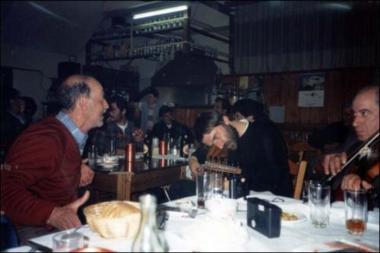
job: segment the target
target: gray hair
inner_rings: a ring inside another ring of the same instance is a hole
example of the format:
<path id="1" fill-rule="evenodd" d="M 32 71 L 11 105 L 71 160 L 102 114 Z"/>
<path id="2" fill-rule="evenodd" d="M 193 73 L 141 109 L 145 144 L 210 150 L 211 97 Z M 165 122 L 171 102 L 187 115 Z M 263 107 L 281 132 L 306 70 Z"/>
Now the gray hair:
<path id="1" fill-rule="evenodd" d="M 72 111 L 77 100 L 82 96 L 89 97 L 90 95 L 90 91 L 91 91 L 87 83 L 81 80 L 80 81 L 73 83 L 68 84 L 70 83 L 63 82 L 58 89 L 57 93 L 58 97 L 58 101 L 60 105 L 63 110 Z"/>

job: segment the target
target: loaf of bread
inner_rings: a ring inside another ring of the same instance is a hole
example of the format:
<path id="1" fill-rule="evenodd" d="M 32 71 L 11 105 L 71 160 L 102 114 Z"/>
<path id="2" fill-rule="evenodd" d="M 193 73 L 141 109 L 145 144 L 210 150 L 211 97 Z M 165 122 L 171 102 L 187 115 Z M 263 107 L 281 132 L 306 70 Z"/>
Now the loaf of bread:
<path id="1" fill-rule="evenodd" d="M 109 202 L 104 202 L 88 206 L 84 209 L 84 213 L 88 224 L 91 229 L 98 233 L 105 238 L 134 238 L 137 232 L 139 225 L 141 215 L 140 212 L 139 203 L 135 202 L 123 201 L 111 201 Z"/>

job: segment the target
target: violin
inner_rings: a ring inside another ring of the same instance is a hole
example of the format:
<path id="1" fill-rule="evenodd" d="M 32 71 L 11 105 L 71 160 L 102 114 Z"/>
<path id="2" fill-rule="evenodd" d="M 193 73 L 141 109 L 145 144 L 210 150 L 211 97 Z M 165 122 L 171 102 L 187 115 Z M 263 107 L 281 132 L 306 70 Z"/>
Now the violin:
<path id="1" fill-rule="evenodd" d="M 366 171 L 359 171 L 364 175 L 365 173 L 366 180 L 370 183 L 379 173 L 378 150 L 375 146 L 379 144 L 379 131 L 373 135 L 357 149 L 349 155 L 347 162 L 343 165 L 340 171 L 335 175 L 331 175 L 327 176 L 321 180 L 321 184 L 332 184 L 332 188 L 335 189 L 339 186 L 341 181 L 345 175 L 352 171 L 353 167 L 351 166 L 353 162 L 357 160 L 357 159 L 361 159 L 365 157 L 370 161 L 376 161 L 369 169 L 368 168 L 359 167 L 358 170 L 366 169 Z"/>
<path id="2" fill-rule="evenodd" d="M 371 167 L 367 172 L 364 178 L 364 180 L 370 183 L 378 176 L 379 176 L 379 161 L 377 162 L 371 166 Z"/>

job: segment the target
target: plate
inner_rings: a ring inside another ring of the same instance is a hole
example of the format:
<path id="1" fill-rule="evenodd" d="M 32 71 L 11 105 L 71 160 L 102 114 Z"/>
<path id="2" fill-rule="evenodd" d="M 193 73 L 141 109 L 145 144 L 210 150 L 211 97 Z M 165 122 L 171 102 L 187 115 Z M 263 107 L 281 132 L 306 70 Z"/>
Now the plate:
<path id="1" fill-rule="evenodd" d="M 293 225 L 301 223 L 306 221 L 307 220 L 306 215 L 303 214 L 298 212 L 290 211 L 283 211 L 281 217 L 281 221 L 282 225 Z"/>
<path id="2" fill-rule="evenodd" d="M 144 153 L 143 152 L 139 152 L 135 154 L 135 159 L 137 160 L 145 158 L 144 157 Z"/>
<path id="3" fill-rule="evenodd" d="M 103 159 L 99 159 L 101 160 L 98 160 L 97 164 L 100 166 L 104 167 L 105 168 L 112 168 L 119 165 L 119 161 L 118 159 L 115 161 L 104 162 Z"/>
<path id="4" fill-rule="evenodd" d="M 100 163 L 99 165 L 104 168 L 111 169 L 118 166 L 118 163 Z"/>
<path id="5" fill-rule="evenodd" d="M 119 160 L 119 156 L 117 155 L 112 156 L 106 155 L 102 156 L 99 156 L 97 160 L 98 164 L 117 164 Z M 106 162 L 105 160 L 106 158 Z"/>

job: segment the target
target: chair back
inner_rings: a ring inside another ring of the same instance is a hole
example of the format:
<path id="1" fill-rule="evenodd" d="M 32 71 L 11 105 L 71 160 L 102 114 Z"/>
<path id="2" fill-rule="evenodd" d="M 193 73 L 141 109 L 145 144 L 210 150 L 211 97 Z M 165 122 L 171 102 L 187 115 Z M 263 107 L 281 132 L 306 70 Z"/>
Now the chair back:
<path id="1" fill-rule="evenodd" d="M 290 154 L 296 154 L 298 163 L 299 163 L 303 160 L 309 160 L 310 158 L 311 157 L 315 157 L 320 155 L 320 150 L 314 148 L 307 143 L 305 142 L 298 142 L 288 145 L 288 150 Z M 307 155 L 307 153 L 310 157 L 306 157 Z"/>
<path id="2" fill-rule="evenodd" d="M 302 190 L 304 184 L 304 180 L 307 166 L 307 161 L 302 161 L 299 163 L 293 162 L 292 160 L 288 160 L 290 174 L 294 176 L 295 178 L 293 185 L 294 185 L 293 198 L 298 199 L 300 199 L 301 198 Z"/>

